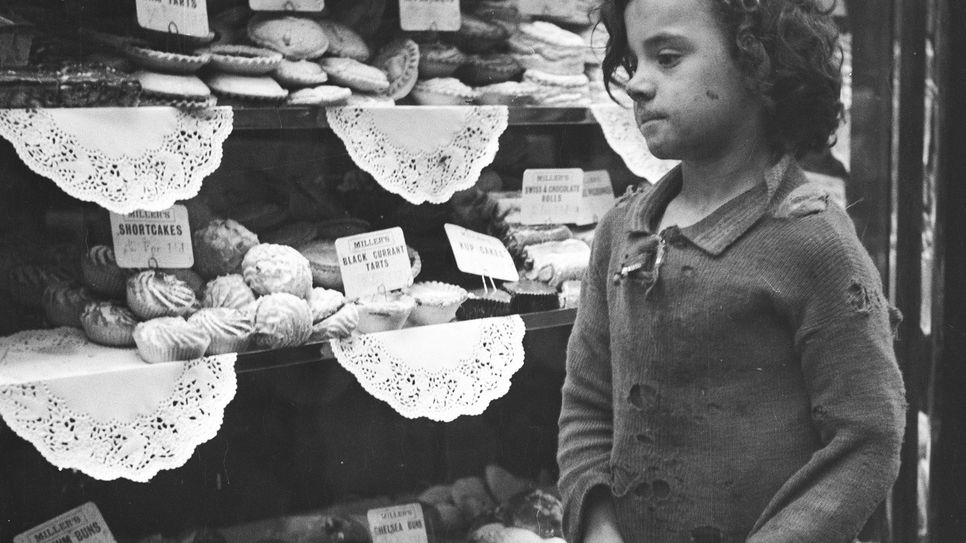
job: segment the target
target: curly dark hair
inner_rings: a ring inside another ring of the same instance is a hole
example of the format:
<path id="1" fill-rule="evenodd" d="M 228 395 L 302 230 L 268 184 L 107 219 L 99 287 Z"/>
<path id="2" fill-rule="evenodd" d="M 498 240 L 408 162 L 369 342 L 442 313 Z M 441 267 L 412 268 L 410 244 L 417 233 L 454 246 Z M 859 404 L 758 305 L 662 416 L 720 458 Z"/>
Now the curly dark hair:
<path id="1" fill-rule="evenodd" d="M 704 0 L 711 4 L 712 11 L 732 46 L 732 55 L 745 77 L 748 88 L 762 99 L 766 109 L 768 137 L 782 153 L 790 152 L 800 156 L 811 151 L 820 151 L 834 143 L 832 137 L 842 118 L 843 107 L 840 101 L 842 58 L 837 29 L 830 15 L 835 5 L 824 9 L 814 0 Z M 610 35 L 602 64 L 608 93 L 612 84 L 622 84 L 616 72 L 622 67 L 633 74 L 633 60 L 629 53 L 624 17 L 625 9 L 631 0 L 604 0 L 600 6 L 600 18 Z"/>

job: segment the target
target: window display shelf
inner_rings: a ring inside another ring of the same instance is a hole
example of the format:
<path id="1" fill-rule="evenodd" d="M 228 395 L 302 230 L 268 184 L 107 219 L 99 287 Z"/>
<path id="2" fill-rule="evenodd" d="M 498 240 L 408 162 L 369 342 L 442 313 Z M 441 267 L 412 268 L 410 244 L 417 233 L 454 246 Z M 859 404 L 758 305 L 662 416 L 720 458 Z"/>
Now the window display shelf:
<path id="1" fill-rule="evenodd" d="M 292 130 L 328 128 L 324 109 L 314 107 L 284 106 L 275 108 L 234 107 L 234 130 Z M 509 107 L 509 125 L 515 126 L 597 124 L 589 108 L 580 107 Z"/>
<path id="2" fill-rule="evenodd" d="M 335 356 L 328 341 L 304 344 L 300 346 L 280 349 L 251 351 L 239 354 L 235 364 L 236 372 L 239 374 L 255 372 L 323 361 L 335 361 Z M 526 327 L 527 332 L 572 326 L 576 315 L 576 308 L 566 308 L 554 310 L 521 315 Z"/>

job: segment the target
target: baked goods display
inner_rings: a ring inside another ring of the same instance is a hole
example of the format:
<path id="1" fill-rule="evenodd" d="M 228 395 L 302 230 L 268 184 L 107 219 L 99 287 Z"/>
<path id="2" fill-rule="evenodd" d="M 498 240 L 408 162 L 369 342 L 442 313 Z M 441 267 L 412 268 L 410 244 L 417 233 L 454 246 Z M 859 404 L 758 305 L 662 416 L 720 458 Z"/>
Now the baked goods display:
<path id="1" fill-rule="evenodd" d="M 82 328 L 80 317 L 87 304 L 96 301 L 94 294 L 84 287 L 59 283 L 48 286 L 43 293 L 41 304 L 48 321 L 54 326 L 67 326 Z"/>
<path id="2" fill-rule="evenodd" d="M 284 292 L 277 292 L 260 297 L 249 310 L 254 322 L 254 333 L 253 338 L 255 345 L 264 348 L 279 348 L 300 345 L 308 340 L 312 332 L 312 312 L 308 302 L 301 298 L 292 294 Z"/>
<path id="3" fill-rule="evenodd" d="M 211 341 L 209 334 L 203 329 L 188 323 L 183 317 L 161 317 L 138 323 L 134 328 L 133 336 L 140 358 L 149 363 L 196 359 L 204 355 Z"/>
<path id="4" fill-rule="evenodd" d="M 125 295 L 128 273 L 117 265 L 113 248 L 103 245 L 97 245 L 89 249 L 81 259 L 81 267 L 84 284 L 93 291 L 104 296 L 118 298 Z"/>
<path id="5" fill-rule="evenodd" d="M 116 347 L 125 347 L 134 345 L 133 332 L 138 322 L 137 317 L 127 308 L 115 302 L 106 301 L 88 303 L 83 310 L 80 317 L 80 321 L 87 337 L 92 341 L 99 344 Z"/>
<path id="6" fill-rule="evenodd" d="M 407 293 L 414 299 L 415 305 L 409 317 L 409 323 L 416 325 L 425 325 L 446 323 L 454 319 L 458 308 L 466 299 L 468 294 L 464 289 L 456 285 L 433 281 L 416 283 L 407 289 Z"/>
<path id="7" fill-rule="evenodd" d="M 285 245 L 265 244 L 259 244 L 248 250 L 242 262 L 242 274 L 246 282 L 256 294 L 262 295 L 285 292 L 303 298 L 308 295 L 312 287 L 312 274 L 308 260 L 294 248 Z"/>
<path id="8" fill-rule="evenodd" d="M 213 279 L 206 284 L 202 302 L 203 307 L 210 308 L 216 308 L 220 307 L 237 309 L 241 309 L 255 301 L 255 294 L 240 274 L 227 274 Z"/>
<path id="9" fill-rule="evenodd" d="M 247 251 L 259 243 L 258 237 L 239 223 L 231 219 L 215 219 L 204 227 L 193 232 L 193 247 L 195 267 L 202 276 L 210 279 L 222 275 L 236 273 L 240 271 L 242 260 Z"/>
<path id="10" fill-rule="evenodd" d="M 390 292 L 356 300 L 359 312 L 359 322 L 356 330 L 361 333 L 373 333 L 401 329 L 406 322 L 416 305 L 415 300 L 412 296 L 401 292 Z"/>
<path id="11" fill-rule="evenodd" d="M 208 334 L 210 342 L 204 354 L 212 355 L 246 351 L 249 346 L 254 329 L 252 318 L 241 310 L 223 307 L 203 308 L 189 317 L 187 322 Z"/>
<path id="12" fill-rule="evenodd" d="M 144 320 L 165 316 L 174 316 L 187 317 L 201 307 L 192 288 L 185 282 L 170 274 L 155 270 L 146 270 L 128 278 L 126 292 L 126 299 L 128 307 L 140 318 Z"/>

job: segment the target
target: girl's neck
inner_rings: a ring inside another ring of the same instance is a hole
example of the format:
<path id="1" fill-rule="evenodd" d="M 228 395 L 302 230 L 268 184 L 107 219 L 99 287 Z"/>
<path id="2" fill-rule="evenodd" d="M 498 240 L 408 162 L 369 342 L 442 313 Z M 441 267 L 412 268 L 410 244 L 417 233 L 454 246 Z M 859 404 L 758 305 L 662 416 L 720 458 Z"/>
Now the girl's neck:
<path id="1" fill-rule="evenodd" d="M 682 189 L 676 199 L 678 203 L 696 209 L 713 209 L 755 186 L 763 179 L 763 174 L 772 163 L 774 156 L 768 144 L 759 138 L 743 138 L 739 136 L 732 140 L 738 143 L 723 153 L 696 159 L 686 159 L 682 161 Z"/>

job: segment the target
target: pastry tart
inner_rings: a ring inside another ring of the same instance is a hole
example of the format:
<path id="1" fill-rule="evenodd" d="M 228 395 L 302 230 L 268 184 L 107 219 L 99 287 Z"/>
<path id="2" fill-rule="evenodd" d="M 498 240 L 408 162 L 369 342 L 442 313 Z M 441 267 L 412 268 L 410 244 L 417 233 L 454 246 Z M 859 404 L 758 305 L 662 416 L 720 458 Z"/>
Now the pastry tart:
<path id="1" fill-rule="evenodd" d="M 326 83 L 329 77 L 318 63 L 306 60 L 291 61 L 284 58 L 272 74 L 275 79 L 284 87 L 290 89 L 308 87 L 314 87 Z"/>
<path id="2" fill-rule="evenodd" d="M 329 106 L 344 104 L 352 94 L 351 90 L 344 87 L 329 85 L 322 85 L 312 88 L 305 88 L 293 91 L 289 96 L 285 103 L 293 105 Z"/>
<path id="3" fill-rule="evenodd" d="M 284 89 L 273 79 L 267 76 L 250 76 L 220 73 L 216 73 L 208 76 L 205 81 L 214 93 L 226 97 L 247 100 L 270 102 L 279 102 L 287 97 L 288 91 Z"/>
<path id="4" fill-rule="evenodd" d="M 283 59 L 282 54 L 270 49 L 240 45 L 217 45 L 202 51 L 211 55 L 210 66 L 227 73 L 242 75 L 263 75 L 271 72 L 276 69 Z"/>
<path id="5" fill-rule="evenodd" d="M 211 56 L 208 52 L 182 54 L 162 51 L 139 45 L 132 45 L 125 47 L 125 54 L 133 61 L 141 67 L 164 73 L 183 74 L 193 74 L 210 62 Z"/>
<path id="6" fill-rule="evenodd" d="M 461 287 L 446 283 L 431 281 L 417 283 L 408 288 L 408 294 L 415 299 L 415 306 L 409 317 L 409 323 L 416 325 L 427 325 L 447 323 L 453 320 L 457 310 L 469 294 Z"/>
<path id="7" fill-rule="evenodd" d="M 420 51 L 418 69 L 420 79 L 428 79 L 451 76 L 466 61 L 466 55 L 453 45 L 438 43 L 418 44 Z"/>
<path id="8" fill-rule="evenodd" d="M 478 92 L 454 78 L 434 78 L 418 82 L 412 91 L 412 95 L 416 102 L 422 105 L 441 106 L 464 105 L 474 102 L 479 96 Z"/>
<path id="9" fill-rule="evenodd" d="M 391 86 L 386 73 L 379 69 L 350 58 L 328 57 L 320 61 L 322 68 L 328 75 L 331 81 L 362 92 L 381 93 L 387 92 Z"/>
<path id="10" fill-rule="evenodd" d="M 419 71 L 420 48 L 414 41 L 407 39 L 398 39 L 390 42 L 381 49 L 372 63 L 385 72 L 389 81 L 389 87 L 385 94 L 396 100 L 403 98 L 411 92 L 416 83 Z"/>
<path id="11" fill-rule="evenodd" d="M 247 30 L 249 39 L 258 46 L 272 49 L 281 53 L 288 59 L 297 60 L 317 58 L 323 55 L 328 49 L 329 41 L 324 29 L 319 23 L 312 19 L 287 15 L 281 15 L 257 14 L 250 19 Z"/>
<path id="12" fill-rule="evenodd" d="M 183 108 L 203 108 L 215 105 L 216 100 L 208 86 L 194 74 L 167 74 L 141 70 L 134 74 L 141 86 L 142 91 L 140 105 L 165 105 Z"/>
<path id="13" fill-rule="evenodd" d="M 359 61 L 366 61 L 371 55 L 371 50 L 359 34 L 346 25 L 336 21 L 330 20 L 318 20 L 317 22 L 322 28 L 328 40 L 329 44 L 326 54 L 333 56 L 349 58 Z"/>

